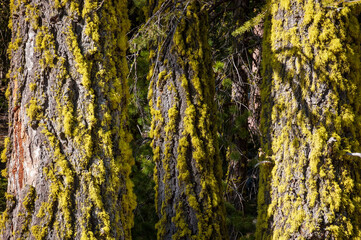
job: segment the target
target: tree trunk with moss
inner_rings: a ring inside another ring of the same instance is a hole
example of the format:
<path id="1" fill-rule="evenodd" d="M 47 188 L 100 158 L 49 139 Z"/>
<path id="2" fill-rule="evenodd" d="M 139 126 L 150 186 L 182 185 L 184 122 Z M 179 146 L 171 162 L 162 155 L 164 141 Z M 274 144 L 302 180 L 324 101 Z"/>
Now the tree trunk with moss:
<path id="1" fill-rule="evenodd" d="M 149 74 L 150 83 L 149 96 L 152 118 L 151 133 L 154 158 L 156 165 L 155 173 L 156 191 L 156 207 L 160 219 L 156 227 L 158 232 L 158 239 L 226 239 L 225 216 L 223 203 L 221 182 L 222 170 L 218 154 L 214 97 L 215 86 L 207 34 L 207 16 L 205 11 L 197 0 L 177 2 L 171 1 L 162 1 L 157 4 L 150 4 L 153 14 L 160 14 L 162 23 L 167 27 L 164 31 L 168 35 L 159 37 L 157 43 L 158 48 L 150 53 L 153 65 Z"/>
<path id="2" fill-rule="evenodd" d="M 127 129 L 127 66 L 125 55 L 127 42 L 126 33 L 129 27 L 127 15 L 127 0 L 103 1 L 46 1 L 36 0 L 28 1 L 12 0 L 10 5 L 12 38 L 8 51 L 11 59 L 10 75 L 10 83 L 8 91 L 9 103 L 9 135 L 2 158 L 7 160 L 8 189 L 7 194 L 7 207 L 0 221 L 1 239 L 130 239 L 135 201 L 129 176 L 133 162 L 129 144 L 131 137 Z"/>
<path id="3" fill-rule="evenodd" d="M 305 1 L 289 0 L 284 1 L 270 0 L 270 15 L 265 25 L 264 60 L 264 77 L 262 89 L 262 131 L 264 156 L 261 175 L 258 204 L 259 211 L 257 239 L 360 239 L 361 206 L 360 161 L 354 157 L 348 156 L 347 152 L 360 152 L 360 133 L 361 125 L 360 112 L 361 94 L 360 69 L 360 26 L 357 17 L 360 13 L 360 7 L 340 6 L 333 5 L 333 1 L 319 1 L 309 0 Z"/>

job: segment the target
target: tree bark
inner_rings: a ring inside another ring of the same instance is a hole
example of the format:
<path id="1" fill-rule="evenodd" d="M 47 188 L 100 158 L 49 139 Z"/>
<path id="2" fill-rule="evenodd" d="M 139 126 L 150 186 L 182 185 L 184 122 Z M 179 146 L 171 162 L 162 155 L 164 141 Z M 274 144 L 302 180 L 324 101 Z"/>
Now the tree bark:
<path id="1" fill-rule="evenodd" d="M 261 75 L 262 50 L 263 30 L 264 26 L 263 22 L 253 27 L 253 32 L 254 38 L 256 38 L 259 42 L 252 53 L 252 60 L 251 75 L 249 83 L 250 85 L 250 96 L 248 100 L 248 104 L 250 112 L 250 115 L 248 121 L 248 127 L 253 140 L 258 146 L 260 139 L 260 122 L 261 106 L 261 102 L 260 89 L 262 76 Z"/>
<path id="2" fill-rule="evenodd" d="M 127 15 L 127 0 L 101 1 L 45 1 L 37 0 L 27 1 L 13 0 L 10 5 L 12 38 L 9 48 L 11 62 L 9 95 L 9 120 L 10 124 L 8 144 L 3 156 L 8 159 L 7 168 L 8 177 L 7 206 L 0 223 L 1 239 L 131 239 L 130 230 L 133 224 L 133 210 L 136 205 L 129 176 L 133 160 L 129 144 L 131 137 L 127 129 L 127 65 L 125 57 L 126 47 L 126 33 L 129 27 Z"/>
<path id="3" fill-rule="evenodd" d="M 221 182 L 222 170 L 218 153 L 214 97 L 215 85 L 207 33 L 207 15 L 197 0 L 177 2 L 173 1 L 160 1 L 154 6 L 150 5 L 153 13 L 162 14 L 160 23 L 165 25 L 167 36 L 158 38 L 156 51 L 151 51 L 151 57 L 153 61 L 152 69 L 149 74 L 150 83 L 149 98 L 152 116 L 151 137 L 155 163 L 156 201 L 157 210 L 160 220 L 157 225 L 158 239 L 226 239 L 225 214 L 223 203 Z"/>
<path id="4" fill-rule="evenodd" d="M 257 239 L 361 239 L 360 224 L 361 219 L 360 196 L 360 161 L 345 154 L 349 151 L 360 152 L 360 79 L 360 25 L 357 18 L 360 8 L 356 7 L 352 9 L 346 6 L 339 8 L 327 5 L 325 1 L 298 1 L 294 0 L 280 1 L 269 1 L 271 12 L 265 28 L 262 98 L 262 130 L 264 158 L 261 175 L 258 205 L 259 210 Z"/>

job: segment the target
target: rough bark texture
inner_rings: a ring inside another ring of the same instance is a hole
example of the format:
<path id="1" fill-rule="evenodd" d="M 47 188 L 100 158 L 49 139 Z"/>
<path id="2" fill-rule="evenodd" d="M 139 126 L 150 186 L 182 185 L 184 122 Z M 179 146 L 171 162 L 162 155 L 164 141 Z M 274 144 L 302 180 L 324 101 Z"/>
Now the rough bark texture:
<path id="1" fill-rule="evenodd" d="M 222 170 L 218 153 L 217 140 L 215 124 L 215 111 L 214 96 L 215 86 L 207 34 L 207 20 L 206 13 L 202 11 L 199 1 L 193 0 L 189 1 L 161 1 L 156 4 L 153 13 L 162 13 L 166 21 L 161 23 L 167 26 L 165 38 L 160 37 L 157 43 L 158 47 L 156 51 L 151 51 L 151 57 L 154 63 L 149 74 L 150 82 L 149 97 L 152 117 L 151 136 L 153 140 L 152 144 L 156 166 L 155 172 L 156 192 L 156 205 L 160 220 L 157 225 L 158 239 L 226 239 L 225 215 L 222 197 L 221 182 Z M 171 8 L 173 13 L 167 14 Z"/>
<path id="2" fill-rule="evenodd" d="M 263 32 L 264 25 L 265 24 L 261 23 L 254 27 L 253 32 L 255 38 L 259 38 L 255 41 L 259 41 L 252 54 L 252 61 L 251 76 L 249 77 L 250 91 L 250 95 L 248 103 L 250 114 L 248 121 L 248 127 L 252 137 L 255 142 L 259 143 L 260 133 L 260 124 L 261 102 L 260 89 L 262 76 L 261 75 L 262 46 Z"/>
<path id="3" fill-rule="evenodd" d="M 125 36 L 129 26 L 127 15 L 127 2 L 123 0 L 105 1 L 48 1 L 36 0 L 28 1 L 12 0 L 10 4 L 11 16 L 12 41 L 9 47 L 11 61 L 9 95 L 9 114 L 10 128 L 6 151 L 1 156 L 8 159 L 7 170 L 8 175 L 7 208 L 3 214 L 0 224 L 2 239 L 131 239 L 130 230 L 132 226 L 135 201 L 129 176 L 133 162 L 129 145 L 131 139 L 126 126 L 127 85 L 126 81 L 127 67 L 125 56 L 127 38 Z"/>
<path id="4" fill-rule="evenodd" d="M 264 80 L 262 88 L 262 101 L 263 105 L 262 124 L 263 148 L 266 162 L 262 169 L 259 193 L 259 210 L 257 239 L 361 239 L 360 224 L 361 216 L 360 161 L 354 157 L 347 156 L 345 152 L 360 152 L 360 92 L 360 25 L 357 18 L 359 11 L 342 5 L 340 9 L 331 5 L 332 1 L 309 0 L 305 1 L 291 0 L 281 1 L 274 0 L 269 1 L 271 13 L 266 25 L 264 51 Z"/>

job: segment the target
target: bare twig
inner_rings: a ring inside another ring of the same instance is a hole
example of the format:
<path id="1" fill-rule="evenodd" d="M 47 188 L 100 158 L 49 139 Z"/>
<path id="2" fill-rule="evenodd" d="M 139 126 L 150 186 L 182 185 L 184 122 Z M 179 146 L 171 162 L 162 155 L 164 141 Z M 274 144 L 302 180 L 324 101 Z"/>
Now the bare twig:
<path id="1" fill-rule="evenodd" d="M 269 161 L 262 161 L 258 163 L 253 167 L 255 168 L 261 164 L 267 164 L 265 163 L 270 164 L 273 162 Z"/>
<path id="2" fill-rule="evenodd" d="M 357 157 L 361 158 L 361 153 L 346 153 L 346 155 Z"/>

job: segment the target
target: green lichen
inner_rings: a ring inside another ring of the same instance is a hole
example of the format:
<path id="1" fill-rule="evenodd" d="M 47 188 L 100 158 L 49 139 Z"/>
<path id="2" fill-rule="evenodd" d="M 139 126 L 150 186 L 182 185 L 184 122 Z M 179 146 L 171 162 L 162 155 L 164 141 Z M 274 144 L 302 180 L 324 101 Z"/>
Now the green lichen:
<path id="1" fill-rule="evenodd" d="M 74 56 L 76 64 L 77 71 L 82 75 L 82 83 L 85 88 L 91 91 L 90 89 L 91 87 L 91 80 L 90 76 L 91 62 L 87 62 L 82 53 L 78 45 L 77 38 L 73 31 L 74 30 L 70 27 L 69 26 L 68 33 L 67 43 Z"/>
<path id="2" fill-rule="evenodd" d="M 7 136 L 4 140 L 4 148 L 1 153 L 1 161 L 2 163 L 6 163 L 7 161 L 7 154 L 9 150 L 10 138 L 8 137 Z"/>
<path id="3" fill-rule="evenodd" d="M 29 235 L 29 226 L 31 221 L 35 206 L 36 194 L 35 188 L 33 186 L 29 186 L 29 188 L 26 196 L 24 197 L 23 202 L 22 204 L 25 210 L 25 217 L 24 215 L 25 220 L 23 224 L 22 229 L 20 235 L 24 238 Z"/>
<path id="4" fill-rule="evenodd" d="M 37 84 L 35 83 L 31 83 L 30 82 L 29 87 L 31 91 L 35 91 L 37 87 Z"/>
<path id="5" fill-rule="evenodd" d="M 35 120 L 39 120 L 40 119 L 40 115 L 42 111 L 42 108 L 39 101 L 37 99 L 33 98 L 29 101 L 29 104 L 27 105 L 26 112 L 31 121 Z"/>
<path id="6" fill-rule="evenodd" d="M 36 46 L 34 50 L 42 54 L 42 58 L 39 61 L 40 65 L 44 68 L 52 68 L 56 67 L 54 62 L 56 57 L 55 54 L 55 49 L 54 38 L 47 26 L 41 26 L 38 30 L 35 39 L 35 46 Z M 32 22 L 36 21 L 34 15 Z"/>
<path id="7" fill-rule="evenodd" d="M 6 208 L 4 212 L 1 214 L 0 219 L 0 234 L 3 234 L 8 221 L 10 220 L 9 212 L 9 208 Z M 13 204 L 15 204 L 15 199 L 14 195 L 10 194 L 6 192 L 5 193 L 5 197 L 8 203 Z"/>
<path id="8" fill-rule="evenodd" d="M 67 136 L 71 136 L 72 132 L 73 125 L 74 119 L 73 113 L 74 115 L 73 109 L 70 103 L 69 104 L 63 107 L 63 112 L 62 116 L 64 116 L 64 120 L 63 122 L 64 128 L 64 132 Z"/>

